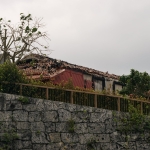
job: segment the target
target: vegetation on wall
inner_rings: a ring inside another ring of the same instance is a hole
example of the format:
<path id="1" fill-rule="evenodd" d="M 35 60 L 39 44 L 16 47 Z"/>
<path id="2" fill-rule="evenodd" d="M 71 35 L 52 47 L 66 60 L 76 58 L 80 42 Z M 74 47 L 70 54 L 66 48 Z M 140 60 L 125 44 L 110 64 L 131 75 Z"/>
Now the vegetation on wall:
<path id="1" fill-rule="evenodd" d="M 11 129 L 8 129 L 8 127 L 4 127 L 3 129 L 4 131 L 5 132 L 1 133 L 0 138 L 0 150 L 13 150 L 16 142 L 15 141 L 19 139 L 19 134 L 18 136 L 16 128 L 12 126 Z M 3 128 L 1 127 L 3 123 L 1 121 L 0 128 Z M 12 121 L 13 122 L 14 122 L 13 118 Z"/>
<path id="2" fill-rule="evenodd" d="M 117 131 L 121 134 L 125 141 L 126 142 L 125 145 L 121 145 L 126 149 L 131 149 L 130 144 L 130 142 L 134 139 L 132 139 L 134 134 L 135 135 L 136 134 L 137 135 L 133 138 L 142 139 L 144 138 L 149 144 L 150 134 L 150 119 L 149 115 L 145 115 L 141 113 L 140 109 L 140 105 L 134 106 L 133 107 L 133 103 L 129 102 L 128 103 L 128 113 L 126 112 L 113 112 L 113 119 L 116 124 L 116 131 Z M 146 137 L 145 134 L 145 133 L 147 133 Z"/>
<path id="3" fill-rule="evenodd" d="M 75 124 L 75 122 L 72 118 L 67 121 L 67 125 L 69 133 L 74 133 L 75 127 L 74 128 Z"/>
<path id="4" fill-rule="evenodd" d="M 128 114 L 127 112 L 125 113 L 121 112 L 123 113 L 118 113 L 118 114 L 113 112 L 114 120 L 117 124 L 118 125 L 117 130 L 118 131 L 125 134 L 126 135 L 127 135 L 133 132 L 140 133 L 144 132 L 145 131 L 150 132 L 150 117 L 141 113 L 140 109 L 140 105 L 136 105 L 138 106 L 136 107 L 135 108 L 131 102 L 128 102 L 129 106 L 128 107 Z"/>

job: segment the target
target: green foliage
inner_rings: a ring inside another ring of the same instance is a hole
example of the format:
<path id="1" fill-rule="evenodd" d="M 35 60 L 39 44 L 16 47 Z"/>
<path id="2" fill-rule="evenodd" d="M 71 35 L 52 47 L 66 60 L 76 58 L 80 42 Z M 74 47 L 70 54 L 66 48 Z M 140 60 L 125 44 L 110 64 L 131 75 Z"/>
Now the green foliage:
<path id="1" fill-rule="evenodd" d="M 72 78 L 69 78 L 67 82 L 63 85 L 65 89 L 74 89 L 74 87 L 73 83 Z"/>
<path id="2" fill-rule="evenodd" d="M 21 71 L 20 72 L 16 65 L 9 62 L 5 62 L 5 63 L 0 65 L 0 82 L 5 81 L 13 83 L 24 82 L 26 81 L 25 77 Z"/>
<path id="3" fill-rule="evenodd" d="M 19 86 L 15 85 L 15 83 L 27 83 L 27 80 L 21 71 L 20 72 L 16 65 L 9 62 L 5 62 L 5 63 L 0 65 L 0 91 L 8 93 L 17 93 L 19 90 Z M 10 82 L 8 83 L 6 85 L 6 82 Z"/>
<path id="4" fill-rule="evenodd" d="M 140 132 L 140 133 L 144 131 L 148 131 L 149 133 L 150 129 L 150 120 L 149 116 L 144 116 L 146 115 L 141 114 L 140 110 L 140 106 L 134 107 L 129 101 L 129 105 L 128 107 L 129 113 L 125 113 L 121 116 L 117 117 L 114 117 L 114 120 L 116 122 L 120 125 L 117 130 L 126 134 L 127 136 L 128 134 L 129 133 L 133 131 L 136 132 Z M 117 115 L 113 113 L 114 116 L 115 116 Z"/>
<path id="5" fill-rule="evenodd" d="M 74 133 L 74 129 L 75 121 L 71 118 L 72 119 L 68 120 L 67 124 L 68 126 L 68 130 L 70 133 Z"/>
<path id="6" fill-rule="evenodd" d="M 125 86 L 121 92 L 119 93 L 121 94 L 125 94 L 129 95 L 130 94 L 134 94 L 136 98 L 137 95 L 138 97 L 141 96 L 145 96 L 145 94 L 150 88 L 150 77 L 148 73 L 146 72 L 140 73 L 142 72 L 136 71 L 138 70 L 131 69 L 130 74 L 125 76 L 126 75 L 121 76 L 120 79 L 120 80 Z"/>
<path id="7" fill-rule="evenodd" d="M 11 132 L 7 133 L 4 133 L 3 135 L 3 139 L 2 140 L 7 143 L 10 143 L 15 140 L 19 138 L 16 132 Z"/>
<path id="8" fill-rule="evenodd" d="M 96 142 L 96 140 L 92 138 L 88 140 L 87 143 L 87 150 L 95 150 L 94 145 Z"/>
<path id="9" fill-rule="evenodd" d="M 41 131 L 37 130 L 36 133 L 36 134 L 38 137 L 41 133 Z"/>
<path id="10" fill-rule="evenodd" d="M 32 33 L 37 31 L 37 28 L 33 28 L 32 31 Z"/>
<path id="11" fill-rule="evenodd" d="M 12 149 L 12 147 L 14 143 L 15 140 L 19 139 L 19 137 L 14 129 L 10 130 L 9 130 L 4 133 L 1 137 L 1 145 L 0 150 L 8 150 Z"/>
<path id="12" fill-rule="evenodd" d="M 18 100 L 19 101 L 25 104 L 29 103 L 29 99 L 26 97 L 19 97 Z"/>

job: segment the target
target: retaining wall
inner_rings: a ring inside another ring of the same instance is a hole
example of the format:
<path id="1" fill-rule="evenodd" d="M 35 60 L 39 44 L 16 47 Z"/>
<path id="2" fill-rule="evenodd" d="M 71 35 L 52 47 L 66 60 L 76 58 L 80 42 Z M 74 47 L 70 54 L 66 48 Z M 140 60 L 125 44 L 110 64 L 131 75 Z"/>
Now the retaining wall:
<path id="1" fill-rule="evenodd" d="M 149 133 L 144 133 L 143 135 L 136 133 L 130 133 L 130 139 L 127 143 L 126 136 L 116 131 L 118 124 L 113 121 L 113 112 L 109 110 L 99 109 L 95 108 L 76 105 L 60 102 L 40 99 L 26 98 L 26 102 L 22 103 L 18 99 L 22 101 L 25 99 L 21 100 L 19 96 L 7 94 L 0 93 L 0 148 L 7 149 L 5 148 L 9 147 L 13 150 L 123 150 L 127 149 L 136 150 L 150 150 L 150 142 L 147 142 L 147 138 L 149 135 Z"/>

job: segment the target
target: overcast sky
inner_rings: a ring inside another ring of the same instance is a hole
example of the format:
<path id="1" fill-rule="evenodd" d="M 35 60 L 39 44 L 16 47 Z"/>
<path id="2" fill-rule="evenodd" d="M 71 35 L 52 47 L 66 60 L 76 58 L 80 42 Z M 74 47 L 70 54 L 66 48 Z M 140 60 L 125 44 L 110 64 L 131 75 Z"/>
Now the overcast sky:
<path id="1" fill-rule="evenodd" d="M 42 17 L 45 25 L 45 29 L 48 33 L 51 40 L 49 44 L 52 52 L 49 56 L 57 59 L 63 60 L 75 64 L 84 66 L 105 72 L 108 71 L 109 73 L 118 74 L 116 75 L 129 74 L 131 68 L 138 70 L 142 72 L 147 71 L 150 75 L 150 0 L 13 0 L 0 0 L 0 17 L 10 20 L 15 24 L 19 18 L 19 13 L 31 14 L 35 17 Z"/>

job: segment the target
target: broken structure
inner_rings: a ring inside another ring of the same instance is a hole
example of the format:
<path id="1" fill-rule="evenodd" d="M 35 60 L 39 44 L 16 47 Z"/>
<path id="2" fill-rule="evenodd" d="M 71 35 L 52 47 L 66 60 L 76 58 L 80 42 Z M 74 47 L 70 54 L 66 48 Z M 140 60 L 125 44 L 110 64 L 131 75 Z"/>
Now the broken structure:
<path id="1" fill-rule="evenodd" d="M 27 56 L 26 56 L 18 63 L 18 67 L 22 70 L 23 70 L 27 77 L 30 78 L 38 80 L 43 80 L 41 81 L 47 82 L 51 81 L 55 84 L 59 84 L 63 82 L 67 82 L 70 78 L 72 80 L 74 87 L 78 87 L 82 88 L 93 89 L 96 91 L 101 91 L 105 89 L 110 91 L 109 92 L 115 91 L 119 91 L 122 89 L 122 85 L 119 81 L 119 76 L 112 74 L 107 73 L 109 72 L 103 72 L 93 69 L 77 65 L 71 64 L 67 62 L 47 57 L 48 56 L 43 56 L 36 54 L 31 54 Z"/>

